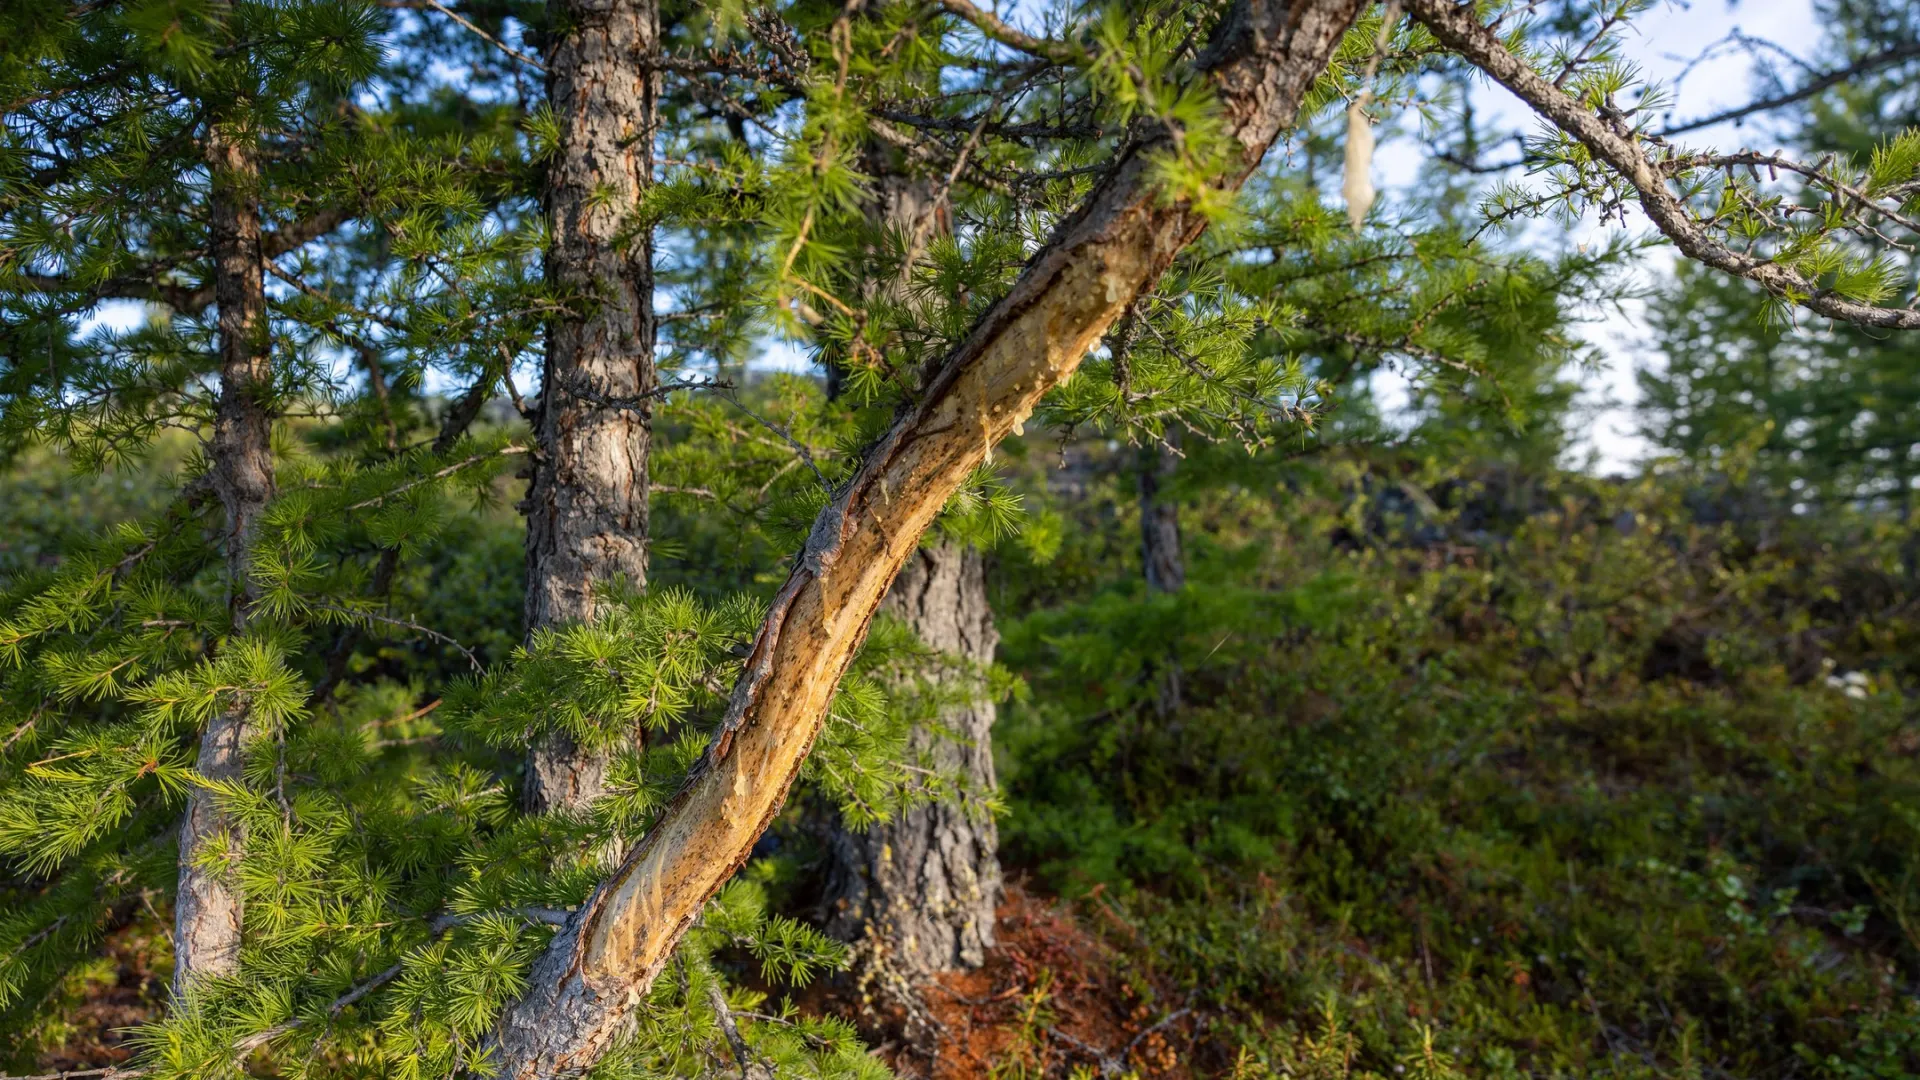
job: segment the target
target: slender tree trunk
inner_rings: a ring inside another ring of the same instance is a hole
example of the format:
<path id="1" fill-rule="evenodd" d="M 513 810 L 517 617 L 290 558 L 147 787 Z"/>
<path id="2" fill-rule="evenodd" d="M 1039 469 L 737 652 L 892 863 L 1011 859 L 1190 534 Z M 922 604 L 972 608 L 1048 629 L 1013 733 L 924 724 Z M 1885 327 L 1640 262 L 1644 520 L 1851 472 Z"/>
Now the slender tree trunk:
<path id="1" fill-rule="evenodd" d="M 1045 393 L 1073 372 L 1105 331 L 1205 228 L 1208 219 L 1187 200 L 1166 198 L 1152 155 L 1167 150 L 1167 141 L 1153 139 L 1126 152 L 933 374 L 920 398 L 868 452 L 858 471 L 821 513 L 754 639 L 719 731 L 651 830 L 558 933 L 530 970 L 526 993 L 504 1012 L 489 1047 L 499 1077 L 528 1080 L 590 1068 L 608 1049 L 708 900 L 738 869 L 783 803 L 825 718 L 833 694 L 884 596 L 946 501 L 998 442 L 1026 419 Z M 1226 12 L 1200 64 L 1219 103 L 1223 133 L 1238 143 L 1237 159 L 1217 184 L 1228 191 L 1241 186 L 1285 128 L 1360 9 L 1362 0 L 1240 0 Z"/>
<path id="2" fill-rule="evenodd" d="M 1166 496 L 1165 488 L 1176 475 L 1179 458 L 1167 448 L 1158 443 L 1151 443 L 1142 447 L 1138 457 L 1138 490 L 1144 574 L 1149 588 L 1156 592 L 1176 592 L 1184 588 L 1186 574 L 1181 540 L 1178 504 Z"/>
<path id="3" fill-rule="evenodd" d="M 528 497 L 526 626 L 531 631 L 593 618 L 596 588 L 620 576 L 638 588 L 646 582 L 650 410 L 646 396 L 656 388 L 651 231 L 633 228 L 633 213 L 650 176 L 659 76 L 645 62 L 658 53 L 658 10 L 654 0 L 569 0 L 556 6 L 555 22 L 564 29 L 547 56 L 549 97 L 562 135 L 547 177 L 546 208 L 554 235 L 547 259 L 547 280 L 578 294 L 586 312 L 557 318 L 550 326 L 537 432 L 539 449 Z M 526 796 L 532 809 L 580 809 L 603 793 L 611 751 L 580 748 L 562 736 L 532 748 Z"/>
<path id="4" fill-rule="evenodd" d="M 264 273 L 258 198 L 258 168 L 251 131 L 215 124 L 208 137 L 210 251 L 215 281 L 221 386 L 211 446 L 211 481 L 226 511 L 225 541 L 233 633 L 242 632 L 260 592 L 248 569 L 262 514 L 274 493 L 269 402 L 271 375 L 265 315 Z M 242 895 L 221 871 L 198 863 L 211 847 L 242 841 L 240 822 L 221 810 L 210 791 L 196 787 L 190 796 L 181 832 L 175 919 L 174 994 L 183 993 L 194 981 L 234 973 L 238 964 L 243 916 Z M 238 781 L 242 773 L 244 745 L 251 734 L 246 703 L 240 702 L 215 716 L 202 736 L 196 766 L 200 775 L 214 781 Z"/>
<path id="5" fill-rule="evenodd" d="M 1166 495 L 1165 489 L 1176 474 L 1179 459 L 1169 447 L 1155 441 L 1143 445 L 1138 455 L 1138 494 L 1144 574 L 1150 593 L 1174 593 L 1184 588 L 1186 574 L 1180 533 L 1178 504 Z M 1155 708 L 1163 718 L 1177 712 L 1182 702 L 1182 671 L 1177 657 L 1170 649 L 1153 675 L 1155 682 Z M 1175 440 L 1178 434 L 1169 430 L 1166 439 Z"/>
<path id="6" fill-rule="evenodd" d="M 991 817 L 965 806 L 945 802 L 918 807 L 860 834 L 836 827 L 829 837 L 829 932 L 862 945 L 872 975 L 888 982 L 878 989 L 892 997 L 912 997 L 911 981 L 931 973 L 978 967 L 994 943 L 995 910 L 1001 889 L 996 827 Z M 998 638 L 987 598 L 983 556 L 970 546 L 949 542 L 915 550 L 890 588 L 879 609 L 904 620 L 930 648 L 977 667 L 991 663 Z M 971 794 L 992 791 L 995 783 L 991 736 L 995 705 L 982 699 L 944 714 L 940 721 L 962 741 L 919 727 L 911 734 L 911 750 L 929 753 L 937 770 L 958 776 Z"/>

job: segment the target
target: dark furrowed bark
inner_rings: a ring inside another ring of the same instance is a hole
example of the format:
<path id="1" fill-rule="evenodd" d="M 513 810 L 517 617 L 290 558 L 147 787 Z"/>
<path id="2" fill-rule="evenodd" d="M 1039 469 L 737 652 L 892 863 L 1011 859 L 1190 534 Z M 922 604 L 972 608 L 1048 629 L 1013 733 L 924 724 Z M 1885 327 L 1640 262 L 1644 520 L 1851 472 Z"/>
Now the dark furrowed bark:
<path id="1" fill-rule="evenodd" d="M 264 264 L 258 197 L 259 173 L 251 132 L 214 125 L 208 137 L 210 247 L 215 280 L 221 388 L 211 445 L 210 481 L 226 512 L 225 542 L 232 625 L 236 634 L 243 630 L 260 590 L 248 571 L 261 516 L 274 493 L 269 396 L 272 382 L 265 316 Z M 198 979 L 231 974 L 238 966 L 243 914 L 241 895 L 218 869 L 198 865 L 202 855 L 225 838 L 239 843 L 240 824 L 223 811 L 206 788 L 193 789 L 181 830 L 175 921 L 175 995 Z M 215 716 L 202 737 L 195 769 L 208 780 L 235 781 L 241 778 L 243 745 L 252 733 L 247 707 L 240 701 Z"/>
<path id="2" fill-rule="evenodd" d="M 554 235 L 547 257 L 547 280 L 586 296 L 589 310 L 555 319 L 548 329 L 547 356 L 536 430 L 540 449 L 525 506 L 528 524 L 526 622 L 529 631 L 592 619 L 596 588 L 620 576 L 637 587 L 646 581 L 650 416 L 642 401 L 656 386 L 651 232 L 634 228 L 633 213 L 650 175 L 659 75 L 647 61 L 658 52 L 658 9 L 654 0 L 571 0 L 557 6 L 556 23 L 566 28 L 547 56 L 549 98 L 562 134 L 548 173 L 545 203 Z M 612 750 L 580 747 L 557 735 L 531 749 L 526 796 L 532 810 L 580 810 L 603 793 Z"/>
<path id="3" fill-rule="evenodd" d="M 1026 419 L 1043 394 L 1072 372 L 1115 319 L 1203 231 L 1207 220 L 1187 203 L 1163 197 L 1149 154 L 1165 146 L 1150 144 L 1124 156 L 942 365 L 919 404 L 895 423 L 817 521 L 756 637 L 720 731 L 655 826 L 567 924 L 533 966 L 527 991 L 502 1017 L 491 1044 L 492 1061 L 506 1078 L 546 1077 L 589 1067 L 606 1051 L 705 903 L 736 871 L 783 802 L 824 719 L 832 694 L 890 585 L 947 499 L 998 441 Z M 1238 188 L 1287 125 L 1360 8 L 1360 0 L 1243 1 L 1228 12 L 1205 61 L 1225 127 L 1242 151 L 1222 187 Z"/>
<path id="4" fill-rule="evenodd" d="M 1179 459 L 1166 447 L 1156 442 L 1143 446 L 1138 457 L 1138 488 L 1144 573 L 1149 589 L 1158 592 L 1173 592 L 1185 587 L 1185 569 L 1179 526 L 1178 504 L 1166 496 L 1164 490 L 1174 477 Z"/>
<path id="5" fill-rule="evenodd" d="M 906 1009 L 911 1039 L 928 1044 L 931 1034 L 915 984 L 930 973 L 978 967 L 991 946 L 1000 887 L 996 826 L 991 817 L 949 803 L 917 807 L 859 833 L 847 830 L 835 814 L 827 824 L 828 869 L 823 898 L 829 933 L 857 946 L 856 979 L 865 995 Z M 998 639 L 987 598 L 983 558 L 964 544 L 943 543 L 916 550 L 882 601 L 881 609 L 906 623 L 927 646 L 972 668 L 990 664 Z M 949 710 L 939 722 L 961 742 L 920 726 L 909 735 L 909 752 L 930 755 L 939 771 L 956 777 L 970 794 L 990 793 L 995 787 L 991 743 L 994 703 L 984 700 Z M 875 146 L 865 171 L 873 177 L 869 216 L 916 240 L 942 230 L 931 178 L 903 176 L 903 164 L 889 148 Z M 838 396 L 838 365 L 829 365 L 829 395 Z M 906 275 L 878 287 L 905 293 Z"/>
<path id="6" fill-rule="evenodd" d="M 1002 887 L 995 822 L 976 808 L 943 802 L 917 807 L 859 834 L 838 828 L 829 836 L 828 931 L 861 947 L 882 995 L 911 998 L 912 985 L 890 985 L 894 980 L 909 982 L 930 973 L 977 968 L 994 942 L 995 911 Z M 916 549 L 889 589 L 879 609 L 906 622 L 928 647 L 977 669 L 991 663 L 999 638 L 987 599 L 984 557 L 969 545 L 947 542 Z M 910 738 L 910 751 L 929 754 L 937 771 L 958 777 L 970 796 L 993 791 L 995 783 L 991 738 L 996 706 L 989 700 L 978 700 L 943 713 L 939 722 L 958 739 L 917 726 Z"/>

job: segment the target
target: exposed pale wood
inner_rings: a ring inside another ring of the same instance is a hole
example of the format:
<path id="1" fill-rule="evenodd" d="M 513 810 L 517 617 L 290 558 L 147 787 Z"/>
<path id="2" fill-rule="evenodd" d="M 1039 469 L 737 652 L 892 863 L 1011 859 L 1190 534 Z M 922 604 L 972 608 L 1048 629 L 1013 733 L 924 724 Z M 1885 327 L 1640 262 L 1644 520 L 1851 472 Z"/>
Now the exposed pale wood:
<path id="1" fill-rule="evenodd" d="M 879 1009 L 901 1008 L 908 1014 L 909 1039 L 926 1044 L 932 1040 L 915 983 L 930 973 L 978 967 L 992 944 L 1001 882 L 996 826 L 991 817 L 950 801 L 917 807 L 859 833 L 847 830 L 836 817 L 826 826 L 827 875 L 823 896 L 829 933 L 856 946 L 855 982 Z M 880 609 L 906 623 L 923 643 L 944 656 L 974 667 L 991 663 L 998 638 L 986 593 L 984 558 L 964 544 L 921 545 L 888 590 Z M 944 733 L 919 725 L 909 734 L 909 751 L 929 756 L 941 772 L 957 777 L 969 792 L 991 792 L 995 785 L 991 738 L 996 706 L 989 700 L 977 700 L 950 709 L 939 720 Z M 868 216 L 919 243 L 944 225 L 932 175 L 907 176 L 897 154 L 877 144 L 868 151 Z M 907 266 L 897 280 L 871 285 L 907 300 Z M 828 366 L 829 396 L 837 396 L 838 365 Z M 914 676 L 946 677 L 938 669 Z"/>

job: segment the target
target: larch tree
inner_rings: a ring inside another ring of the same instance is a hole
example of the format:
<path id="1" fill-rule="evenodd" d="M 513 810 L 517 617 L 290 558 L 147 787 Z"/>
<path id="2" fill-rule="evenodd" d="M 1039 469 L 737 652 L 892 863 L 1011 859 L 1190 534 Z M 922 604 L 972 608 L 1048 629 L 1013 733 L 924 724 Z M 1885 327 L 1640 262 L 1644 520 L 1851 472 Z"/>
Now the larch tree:
<path id="1" fill-rule="evenodd" d="M 245 899 L 222 867 L 247 826 L 220 803 L 216 792 L 240 779 L 244 746 L 286 722 L 291 706 L 261 683 L 275 682 L 267 645 L 250 628 L 271 587 L 262 572 L 264 519 L 276 490 L 271 428 L 303 376 L 275 368 L 265 284 L 268 263 L 336 228 L 346 217 L 320 183 L 289 184 L 287 146 L 339 136 L 345 126 L 323 110 L 371 66 L 351 12 L 314 6 L 276 10 L 248 6 L 176 19 L 23 16 L 21 28 L 43 63 L 15 85 L 10 161 L 8 281 L 16 304 L 7 335 L 18 344 L 37 337 L 45 347 L 15 355 L 6 415 L 14 436 L 50 436 L 96 462 L 127 454 L 162 425 L 203 420 L 209 429 L 202 468 L 172 526 L 190 525 L 214 501 L 225 516 L 213 548 L 222 553 L 224 602 L 213 663 L 240 680 L 234 691 L 215 690 L 203 710 L 186 807 L 179 833 L 174 929 L 176 998 L 183 998 L 201 981 L 234 977 L 242 948 Z M 120 608 L 119 587 L 163 602 L 138 575 L 166 537 L 153 534 L 95 576 L 64 612 L 42 614 L 73 626 L 90 621 L 89 601 Z M 60 332 L 74 313 L 115 298 L 171 310 L 189 330 L 159 328 L 122 339 L 100 333 L 78 344 Z M 49 689 L 55 698 L 97 698 L 178 651 L 182 643 L 131 640 L 105 667 L 71 671 Z M 155 616 L 141 625 L 206 629 L 214 624 Z M 116 805 L 106 821 L 74 822 L 81 831 L 111 828 L 128 808 Z M 9 636 L 15 650 L 34 636 L 31 616 Z M 85 844 L 68 837 L 15 837 L 17 842 Z M 204 367 L 193 358 L 196 334 L 209 345 Z M 156 755 L 145 767 L 154 773 L 167 767 Z"/>
<path id="2" fill-rule="evenodd" d="M 1243 183 L 1298 110 L 1359 12 L 1358 5 L 1308 2 L 1290 6 L 1235 5 L 1191 63 L 1212 97 L 1215 143 L 1163 113 L 1161 127 L 1124 152 L 924 381 L 824 509 L 757 632 L 721 725 L 680 789 L 620 868 L 569 921 L 533 968 L 528 992 L 507 1011 L 493 1048 L 509 1076 L 539 1076 L 585 1066 L 601 1056 L 702 905 L 737 868 L 781 804 L 828 709 L 829 700 L 891 582 L 943 505 L 1003 436 L 1024 422 L 1046 393 L 1070 374 L 1107 329 L 1204 229 L 1209 198 Z M 1485 71 L 1562 130 L 1556 152 L 1584 196 L 1611 207 L 1631 197 L 1684 253 L 1822 315 L 1884 327 L 1920 327 L 1920 313 L 1883 304 L 1891 290 L 1880 267 L 1847 254 L 1836 235 L 1852 218 L 1797 234 L 1776 259 L 1728 245 L 1726 230 L 1782 224 L 1762 206 L 1746 221 L 1699 217 L 1668 183 L 1699 179 L 1718 159 L 1645 148 L 1620 122 L 1581 103 L 1584 97 L 1604 102 L 1618 67 L 1575 81 L 1578 57 L 1548 80 L 1467 9 L 1438 0 L 1415 0 L 1409 10 L 1439 43 Z M 1044 60 L 1100 59 L 1082 45 L 1031 36 L 960 0 L 945 3 L 996 41 Z M 786 302 L 813 314 L 814 297 L 857 317 L 847 304 L 792 273 L 814 219 L 809 207 L 780 267 Z M 1903 200 L 1920 153 L 1917 139 L 1891 146 L 1862 195 Z M 848 87 L 850 20 L 832 23 L 840 71 L 819 105 L 831 105 Z M 1133 85 L 1138 99 L 1179 106 L 1150 86 Z M 828 146 L 838 132 L 823 120 L 818 146 Z"/>
<path id="3" fill-rule="evenodd" d="M 1352 95 L 1385 50 L 1401 72 L 1483 70 L 1553 125 L 1531 146 L 1546 183 L 1494 191 L 1494 215 L 1637 207 L 1687 257 L 1755 285 L 1786 309 L 1882 329 L 1920 328 L 1910 293 L 1857 240 L 1871 230 L 1909 227 L 1920 182 L 1920 135 L 1890 139 L 1863 166 L 1811 165 L 1806 199 L 1788 203 L 1764 188 L 1754 154 L 1695 152 L 1655 135 L 1618 99 L 1632 79 L 1613 51 L 1620 19 L 1530 27 L 1522 10 L 1414 0 L 1376 17 L 1360 0 L 1253 0 L 1061 9 L 1031 31 L 969 3 L 715 8 L 676 22 L 668 49 L 656 8 L 624 2 L 533 7 L 307 0 L 299 4 L 94 3 L 10 26 L 4 89 L 10 103 L 0 268 L 7 446 L 51 439 L 82 463 L 105 464 L 181 427 L 192 444 L 178 500 L 8 591 L 0 615 L 9 737 L 0 852 L 29 879 L 0 988 L 10 1001 L 51 982 L 163 877 L 182 917 L 219 930 L 180 949 L 183 994 L 142 1036 L 140 1069 L 154 1076 L 237 1074 L 258 1051 L 284 1072 L 674 1075 L 775 1067 L 869 1076 L 878 1069 L 844 1025 L 790 1015 L 746 1022 L 713 954 L 740 947 L 785 981 L 847 963 L 845 948 L 767 910 L 760 881 L 739 871 L 799 780 L 848 810 L 913 804 L 910 759 L 944 753 L 889 725 L 891 603 L 933 648 L 975 661 L 991 652 L 987 614 L 959 600 L 916 614 L 912 596 L 949 583 L 917 561 L 943 517 L 1007 524 L 987 474 L 996 444 L 1031 420 L 1264 442 L 1315 415 L 1316 367 L 1411 356 L 1483 387 L 1465 255 L 1423 280 L 1419 244 L 1387 289 L 1454 297 L 1444 311 L 1384 302 L 1355 324 L 1314 305 L 1387 259 L 1342 260 L 1319 199 L 1286 200 L 1269 156 L 1298 120 Z M 458 687 L 421 741 L 375 736 L 436 706 L 347 664 L 353 692 L 308 697 L 331 668 L 304 643 L 348 626 L 464 649 L 387 605 L 375 570 L 431 549 L 456 513 L 497 494 L 502 466 L 530 457 L 526 642 Z M 777 590 L 722 600 L 647 584 L 650 410 L 690 429 L 661 493 L 798 525 Z M 813 407 L 798 387 L 737 395 L 720 380 L 660 376 L 724 363 L 764 327 L 807 341 L 844 369 L 850 408 Z M 382 49 L 411 26 L 546 70 L 548 99 L 499 108 L 435 82 L 433 63 Z M 862 156 L 871 139 L 893 146 L 951 217 L 874 246 Z M 475 420 L 492 389 L 537 356 L 545 373 L 533 432 Z M 115 296 L 167 305 L 162 317 L 126 334 L 89 327 L 98 303 Z M 436 425 L 405 410 L 429 372 L 457 387 Z M 885 826 L 941 843 L 940 812 Z M 509 797 L 531 752 L 533 813 Z M 1546 275 L 1488 274 L 1532 294 Z M 963 963 L 981 941 L 945 937 Z M 976 586 L 962 558 L 952 596 Z"/>
<path id="4" fill-rule="evenodd" d="M 822 901 L 828 933 L 855 946 L 855 982 L 864 1000 L 906 1012 L 909 1037 L 924 1051 L 933 1051 L 935 1038 L 920 984 L 933 973 L 978 968 L 992 946 L 1001 885 L 997 832 L 991 809 L 995 785 L 991 732 L 996 710 L 985 676 L 999 638 L 988 598 L 983 538 L 957 530 L 938 530 L 914 552 L 881 603 L 880 614 L 898 620 L 938 658 L 902 675 L 895 692 L 910 694 L 909 682 L 931 678 L 946 684 L 945 705 L 913 727 L 904 750 L 958 788 L 959 797 L 929 799 L 902 807 L 882 821 L 858 822 L 839 814 L 825 824 L 826 867 Z M 952 188 L 923 163 L 916 167 L 897 149 L 869 137 L 863 171 L 870 177 L 865 222 L 852 246 L 866 257 L 841 275 L 866 294 L 867 307 L 890 311 L 900 336 L 912 335 L 928 304 L 914 296 L 913 272 L 918 252 L 931 242 L 951 242 Z M 828 397 L 878 394 L 864 348 L 884 355 L 891 341 L 827 349 Z"/>
<path id="5" fill-rule="evenodd" d="M 270 401 L 272 380 L 265 321 L 265 279 L 259 194 L 258 131 L 245 114 L 252 92 L 245 84 L 222 88 L 236 96 L 213 111 L 204 137 L 209 185 L 207 203 L 207 254 L 213 280 L 220 390 L 209 448 L 209 479 L 227 517 L 223 537 L 233 633 L 240 638 L 263 592 L 251 569 L 262 517 L 274 493 Z M 231 976 L 237 971 L 243 928 L 243 901 L 207 856 L 242 826 L 219 808 L 212 787 L 197 787 L 190 796 L 180 839 L 180 879 L 175 898 L 175 993 L 182 996 L 192 979 Z M 242 698 L 215 714 L 201 739 L 195 770 L 209 781 L 232 783 L 241 773 L 243 747 L 257 732 L 249 722 L 249 705 Z"/>
<path id="6" fill-rule="evenodd" d="M 1909 339 L 1848 326 L 1769 317 L 1766 295 L 1749 284 L 1689 263 L 1675 267 L 1672 285 L 1650 299 L 1648 321 L 1663 361 L 1637 372 L 1648 416 L 1642 433 L 1660 449 L 1735 475 L 1770 496 L 1818 506 L 1897 505 L 1910 515 L 1920 468 L 1920 450 L 1911 437 L 1920 399 Z M 1920 124 L 1920 97 L 1914 90 L 1920 71 L 1920 15 L 1906 5 L 1844 0 L 1819 6 L 1824 35 L 1808 66 L 1767 84 L 1763 95 L 1736 118 L 1805 157 L 1833 154 L 1856 160 Z M 1896 234 L 1861 236 L 1862 247 L 1886 260 L 1905 282 L 1919 272 Z M 1675 117 L 1668 130 L 1691 130 L 1710 117 Z"/>
<path id="7" fill-rule="evenodd" d="M 638 589 L 646 584 L 649 495 L 650 398 L 657 388 L 652 227 L 637 213 L 653 174 L 658 117 L 660 17 L 655 0 L 585 0 L 555 5 L 547 14 L 552 33 L 546 54 L 547 101 L 558 133 L 547 164 L 543 201 L 552 237 L 544 262 L 549 283 L 578 299 L 549 324 L 535 430 L 538 449 L 524 507 L 528 524 L 526 622 L 529 633 L 594 619 L 599 591 L 619 579 Z M 606 791 L 610 747 L 583 746 L 563 733 L 543 737 L 530 754 L 525 795 L 532 808 L 582 811 Z"/>

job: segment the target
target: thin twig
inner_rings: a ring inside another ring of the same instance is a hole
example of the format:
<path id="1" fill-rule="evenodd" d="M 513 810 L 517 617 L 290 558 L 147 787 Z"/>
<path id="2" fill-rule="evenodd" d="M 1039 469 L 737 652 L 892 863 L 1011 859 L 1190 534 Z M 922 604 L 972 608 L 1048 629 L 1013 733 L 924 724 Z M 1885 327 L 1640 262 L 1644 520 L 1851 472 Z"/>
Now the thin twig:
<path id="1" fill-rule="evenodd" d="M 436 0 L 423 0 L 426 6 L 440 12 L 493 46 L 511 58 L 544 73 L 547 71 L 543 64 L 529 56 L 520 53 L 486 32 L 456 12 L 444 6 Z"/>
<path id="2" fill-rule="evenodd" d="M 1667 127 L 1659 133 L 1663 137 L 1686 133 L 1724 122 L 1738 120 L 1753 114 L 1783 107 L 1814 96 L 1827 89 L 1857 76 L 1874 72 L 1907 59 L 1920 57 L 1920 42 L 1909 42 L 1896 45 L 1847 67 L 1820 75 L 1792 91 Z"/>
<path id="3" fill-rule="evenodd" d="M 375 497 L 348 506 L 346 510 L 357 510 L 380 506 L 386 501 L 422 485 L 443 478 L 469 466 L 496 456 L 509 456 L 531 452 L 528 447 L 515 444 L 507 446 L 498 450 L 472 456 L 449 465 L 426 476 L 418 478 Z"/>
<path id="4" fill-rule="evenodd" d="M 811 469 L 823 490 L 832 493 L 832 486 L 818 466 L 810 450 L 793 436 L 789 430 L 761 416 L 725 390 L 717 390 L 718 395 L 761 425 L 779 436 L 807 465 Z"/>
<path id="5" fill-rule="evenodd" d="M 476 672 L 485 670 L 476 654 L 453 637 L 411 621 L 378 614 L 368 611 L 331 604 L 315 605 L 316 610 L 326 611 L 346 616 L 351 619 L 362 619 L 413 631 L 455 649 L 463 655 Z"/>
<path id="6" fill-rule="evenodd" d="M 752 1062 L 751 1054 L 732 1014 L 717 980 L 710 979 L 707 984 L 707 998 L 717 1017 L 721 1028 L 732 1051 L 736 1064 L 744 1080 L 751 1077 L 750 1067 Z"/>

